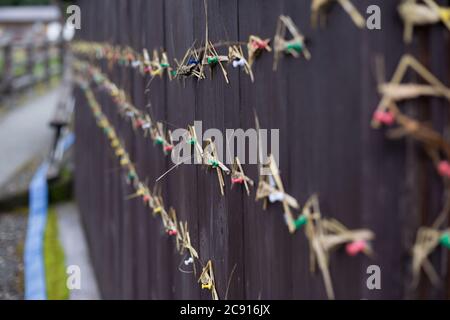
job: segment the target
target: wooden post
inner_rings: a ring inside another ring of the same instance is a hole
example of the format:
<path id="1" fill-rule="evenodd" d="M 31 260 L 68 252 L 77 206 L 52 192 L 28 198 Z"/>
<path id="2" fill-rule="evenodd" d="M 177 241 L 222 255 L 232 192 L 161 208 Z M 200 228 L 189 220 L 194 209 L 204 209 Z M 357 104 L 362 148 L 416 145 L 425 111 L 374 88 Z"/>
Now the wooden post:
<path id="1" fill-rule="evenodd" d="M 2 94 L 7 94 L 10 90 L 10 86 L 11 80 L 13 76 L 13 58 L 12 54 L 13 54 L 12 46 L 11 42 L 9 42 L 4 45 L 3 49 L 4 55 L 4 62 L 0 87 Z"/>
<path id="2" fill-rule="evenodd" d="M 47 81 L 49 82 L 51 77 L 50 62 L 50 51 L 51 47 L 49 42 L 47 41 L 42 44 L 43 57 L 44 69 L 45 69 L 44 74 L 44 82 Z"/>
<path id="3" fill-rule="evenodd" d="M 59 43 L 58 42 L 59 49 L 60 67 L 59 73 L 60 73 L 63 78 L 66 62 L 66 48 L 67 42 L 62 39 L 61 39 Z"/>
<path id="4" fill-rule="evenodd" d="M 34 84 L 35 80 L 34 71 L 35 62 L 34 55 L 34 44 L 31 42 L 30 42 L 25 45 L 26 47 L 27 66 L 26 68 L 27 72 L 26 72 L 29 77 L 33 80 L 31 80 L 31 84 Z"/>

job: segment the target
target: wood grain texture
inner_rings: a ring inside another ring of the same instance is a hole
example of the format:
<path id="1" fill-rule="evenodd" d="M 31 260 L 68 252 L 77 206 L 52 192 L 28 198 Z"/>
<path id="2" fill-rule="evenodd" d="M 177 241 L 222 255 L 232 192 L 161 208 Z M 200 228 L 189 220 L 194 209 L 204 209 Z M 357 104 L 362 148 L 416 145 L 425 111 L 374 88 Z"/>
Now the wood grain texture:
<path id="1" fill-rule="evenodd" d="M 228 67 L 230 85 L 226 84 L 219 70 L 207 71 L 207 80 L 172 81 L 156 78 L 145 91 L 149 79 L 128 68 L 120 66 L 109 67 L 105 62 L 93 61 L 120 87 L 125 89 L 132 103 L 172 129 L 185 128 L 195 120 L 203 120 L 203 131 L 212 128 L 224 129 L 254 128 L 254 109 L 263 128 L 280 128 L 280 171 L 287 192 L 303 203 L 312 193 L 318 193 L 324 216 L 337 218 L 350 228 L 370 227 L 377 235 L 374 260 L 361 256 L 350 258 L 342 249 L 332 252 L 330 268 L 337 299 L 356 299 L 449 298 L 449 252 L 438 250 L 431 258 L 442 279 L 442 286 L 434 289 L 425 277 L 416 291 L 411 288 L 411 260 L 410 251 L 418 226 L 432 223 L 442 205 L 442 183 L 420 145 L 410 140 L 391 141 L 386 139 L 384 130 L 372 130 L 370 120 L 379 100 L 374 65 L 376 55 L 384 56 L 387 78 L 391 77 L 403 53 L 412 53 L 446 84 L 450 83 L 450 33 L 441 26 L 417 28 L 413 44 L 405 46 L 402 41 L 403 26 L 397 14 L 397 1 L 366 0 L 352 1 L 363 14 L 371 4 L 380 5 L 382 13 L 382 31 L 358 30 L 338 4 L 330 9 L 326 28 L 312 29 L 310 22 L 310 1 L 281 0 L 208 0 L 209 37 L 212 41 L 229 40 L 247 41 L 250 34 L 273 39 L 278 15 L 288 14 L 306 37 L 312 60 L 282 57 L 277 73 L 272 71 L 273 54 L 263 54 L 254 65 L 255 84 L 241 71 Z M 215 173 L 193 165 L 185 165 L 176 169 L 160 182 L 166 207 L 174 206 L 179 220 L 188 222 L 192 243 L 197 248 L 203 264 L 212 259 L 219 297 L 225 298 L 229 282 L 228 299 L 324 299 L 326 296 L 321 273 L 310 274 L 308 243 L 302 231 L 290 236 L 284 223 L 281 206 L 276 204 L 263 211 L 261 202 L 254 202 L 255 189 L 249 198 L 241 188 L 232 186 L 227 176 L 225 197 L 221 196 Z M 76 194 L 89 241 L 93 262 L 103 297 L 118 299 L 210 299 L 209 292 L 200 288 L 194 275 L 177 271 L 183 260 L 176 252 L 174 241 L 163 232 L 162 225 L 138 199 L 126 200 L 126 196 L 133 192 L 126 183 L 107 140 L 97 127 L 81 91 L 77 90 L 75 125 L 76 136 Z M 201 44 L 205 33 L 204 0 L 109 0 L 83 1 L 79 2 L 83 15 L 78 39 L 109 42 L 138 49 L 167 49 L 170 59 L 180 59 L 195 40 Z M 135 132 L 117 113 L 112 100 L 101 90 L 95 89 L 96 96 L 129 152 L 139 174 L 152 188 L 156 179 L 173 164 L 151 140 Z M 400 105 L 407 113 L 432 124 L 443 132 L 448 130 L 448 102 L 438 99 L 419 99 Z M 366 268 L 372 264 L 380 265 L 382 273 L 382 290 L 368 290 Z M 243 165 L 246 174 L 257 181 L 258 173 L 255 165 Z M 407 81 L 421 81 L 416 75 L 408 72 Z M 218 51 L 227 54 L 225 47 Z"/>

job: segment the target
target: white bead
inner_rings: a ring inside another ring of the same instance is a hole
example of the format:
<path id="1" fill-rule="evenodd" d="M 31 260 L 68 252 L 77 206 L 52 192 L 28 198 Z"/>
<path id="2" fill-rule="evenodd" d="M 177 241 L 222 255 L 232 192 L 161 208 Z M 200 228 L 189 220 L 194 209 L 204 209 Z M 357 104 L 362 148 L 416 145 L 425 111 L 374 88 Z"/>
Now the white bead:
<path id="1" fill-rule="evenodd" d="M 242 58 L 243 59 L 235 60 L 233 61 L 232 64 L 234 68 L 236 68 L 240 66 L 241 67 L 245 66 L 246 60 Z"/>
<path id="2" fill-rule="evenodd" d="M 270 202 L 273 203 L 279 201 L 283 201 L 284 199 L 284 193 L 280 192 L 275 192 L 271 194 L 269 194 L 269 198 L 268 196 Z"/>

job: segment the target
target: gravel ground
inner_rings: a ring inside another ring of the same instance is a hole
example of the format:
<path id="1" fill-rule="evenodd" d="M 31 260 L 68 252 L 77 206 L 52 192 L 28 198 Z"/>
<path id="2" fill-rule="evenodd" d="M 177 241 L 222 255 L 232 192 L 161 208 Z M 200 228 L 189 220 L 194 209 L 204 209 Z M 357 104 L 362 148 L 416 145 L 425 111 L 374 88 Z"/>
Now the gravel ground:
<path id="1" fill-rule="evenodd" d="M 0 213 L 0 300 L 16 300 L 24 298 L 23 279 L 23 251 L 26 232 L 27 220 L 27 215 L 24 213 Z"/>

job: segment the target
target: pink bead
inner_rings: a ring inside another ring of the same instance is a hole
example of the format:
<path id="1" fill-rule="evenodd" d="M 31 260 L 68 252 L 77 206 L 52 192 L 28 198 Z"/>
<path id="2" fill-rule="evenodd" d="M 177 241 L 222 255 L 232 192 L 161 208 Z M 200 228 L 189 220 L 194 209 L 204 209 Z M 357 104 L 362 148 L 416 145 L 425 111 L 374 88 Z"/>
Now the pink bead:
<path id="1" fill-rule="evenodd" d="M 268 41 L 264 41 L 264 40 L 262 41 L 255 41 L 255 47 L 258 49 L 263 49 L 267 48 L 268 44 Z"/>
<path id="2" fill-rule="evenodd" d="M 393 124 L 395 119 L 393 113 L 388 111 L 384 113 L 384 118 L 383 123 L 387 125 L 391 125 Z"/>
<path id="3" fill-rule="evenodd" d="M 359 240 L 347 244 L 346 247 L 346 251 L 349 256 L 355 256 L 366 248 L 367 244 L 364 240 Z"/>
<path id="4" fill-rule="evenodd" d="M 395 118 L 392 112 L 388 111 L 376 111 L 373 116 L 373 119 L 381 123 L 388 125 L 392 125 L 394 122 Z"/>
<path id="5" fill-rule="evenodd" d="M 450 163 L 447 161 L 440 161 L 439 165 L 438 166 L 438 170 L 440 175 L 443 176 L 450 177 Z"/>
<path id="6" fill-rule="evenodd" d="M 173 236 L 177 234 L 177 231 L 175 230 L 169 230 L 168 233 L 170 236 Z"/>
<path id="7" fill-rule="evenodd" d="M 231 181 L 232 179 L 232 184 L 236 184 L 237 183 L 241 184 L 245 181 L 244 180 L 243 178 L 232 178 Z"/>
<path id="8" fill-rule="evenodd" d="M 137 119 L 136 121 L 136 125 L 137 127 L 141 127 L 144 123 L 141 119 Z"/>

